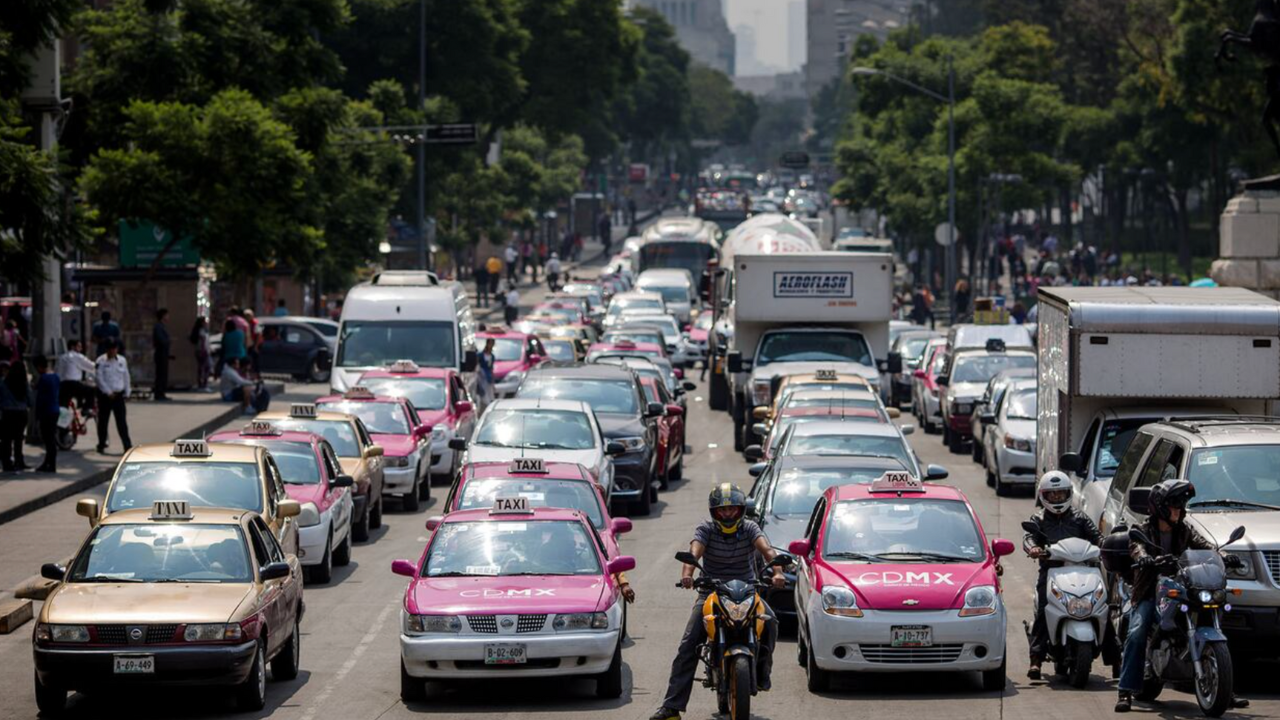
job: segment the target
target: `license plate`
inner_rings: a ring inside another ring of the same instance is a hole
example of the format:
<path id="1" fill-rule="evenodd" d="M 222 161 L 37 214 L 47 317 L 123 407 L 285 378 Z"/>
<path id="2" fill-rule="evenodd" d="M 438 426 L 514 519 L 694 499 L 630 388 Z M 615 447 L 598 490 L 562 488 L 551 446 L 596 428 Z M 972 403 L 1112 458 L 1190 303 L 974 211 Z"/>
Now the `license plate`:
<path id="1" fill-rule="evenodd" d="M 891 626 L 891 646 L 908 648 L 915 647 L 932 647 L 931 627 L 925 626 Z"/>
<path id="2" fill-rule="evenodd" d="M 526 646 L 522 644 L 486 644 L 485 649 L 485 663 L 491 665 L 500 665 L 523 664 L 527 662 Z"/>
<path id="3" fill-rule="evenodd" d="M 155 671 L 155 660 L 153 655 L 116 655 L 114 658 L 114 672 L 117 674 L 153 674 Z"/>

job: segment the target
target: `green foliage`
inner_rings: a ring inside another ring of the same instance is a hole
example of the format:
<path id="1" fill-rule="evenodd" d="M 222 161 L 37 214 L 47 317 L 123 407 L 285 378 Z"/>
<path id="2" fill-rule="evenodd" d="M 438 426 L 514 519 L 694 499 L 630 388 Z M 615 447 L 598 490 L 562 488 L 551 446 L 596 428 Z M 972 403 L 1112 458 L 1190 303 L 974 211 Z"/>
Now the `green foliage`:
<path id="1" fill-rule="evenodd" d="M 695 137 L 717 139 L 730 146 L 747 144 L 750 140 L 751 132 L 757 118 L 758 110 L 754 98 L 748 94 L 735 89 L 730 78 L 720 71 L 698 64 L 692 64 L 688 72 L 689 89 L 692 100 L 690 129 Z"/>

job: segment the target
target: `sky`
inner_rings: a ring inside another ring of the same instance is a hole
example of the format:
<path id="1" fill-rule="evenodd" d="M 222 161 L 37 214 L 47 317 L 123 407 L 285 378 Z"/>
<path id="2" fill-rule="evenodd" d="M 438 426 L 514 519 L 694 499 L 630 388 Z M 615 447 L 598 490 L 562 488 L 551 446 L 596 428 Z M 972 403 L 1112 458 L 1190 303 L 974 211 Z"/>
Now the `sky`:
<path id="1" fill-rule="evenodd" d="M 762 65 L 773 66 L 784 71 L 795 70 L 799 67 L 789 67 L 787 55 L 787 9 L 792 0 L 723 0 L 727 23 L 731 30 L 742 24 L 755 28 L 756 50 L 757 59 Z"/>

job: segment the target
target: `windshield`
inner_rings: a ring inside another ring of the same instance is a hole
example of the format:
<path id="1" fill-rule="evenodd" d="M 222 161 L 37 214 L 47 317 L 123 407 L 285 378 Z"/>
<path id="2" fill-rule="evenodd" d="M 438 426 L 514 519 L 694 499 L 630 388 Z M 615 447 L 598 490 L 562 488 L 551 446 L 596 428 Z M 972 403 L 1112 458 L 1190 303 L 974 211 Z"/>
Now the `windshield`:
<path id="1" fill-rule="evenodd" d="M 434 378 L 399 378 L 385 377 L 369 378 L 365 377 L 358 382 L 378 396 L 407 398 L 417 410 L 439 410 L 444 408 L 446 403 L 446 388 L 444 379 Z"/>
<path id="2" fill-rule="evenodd" d="M 539 314 L 550 316 L 559 321 L 570 323 L 578 322 L 581 318 L 582 314 L 580 310 L 572 307 L 556 307 L 542 306 L 537 309 Z"/>
<path id="3" fill-rule="evenodd" d="M 896 497 L 891 500 L 864 500 L 844 501 L 836 504 L 826 528 L 823 552 L 826 559 L 840 559 L 841 553 L 853 553 L 896 562 L 945 562 L 947 557 L 957 561 L 978 562 L 985 558 L 985 552 L 978 529 L 966 505 L 961 501 L 902 497 Z"/>
<path id="4" fill-rule="evenodd" d="M 257 462 L 129 462 L 121 466 L 106 501 L 107 511 L 116 511 L 151 507 L 155 500 L 187 501 L 191 506 L 236 508 L 260 512 L 263 508 L 263 483 Z"/>
<path id="5" fill-rule="evenodd" d="M 539 398 L 583 401 L 598 413 L 635 414 L 639 413 L 638 396 L 634 382 L 629 380 L 593 380 L 559 377 L 557 378 L 527 378 L 517 391 L 517 398 Z"/>
<path id="6" fill-rule="evenodd" d="M 628 297 L 614 298 L 610 305 L 609 314 L 615 316 L 620 314 L 622 310 L 663 309 L 663 302 L 660 298 L 642 297 L 634 297 Z"/>
<path id="7" fill-rule="evenodd" d="M 590 422 L 584 413 L 576 411 L 523 408 L 495 408 L 487 413 L 474 441 L 474 445 L 519 448 L 586 450 L 594 448 L 597 444 Z"/>
<path id="8" fill-rule="evenodd" d="M 269 451 L 280 471 L 281 479 L 285 484 L 301 484 L 310 485 L 319 484 L 321 480 L 321 471 L 318 459 L 310 444 L 298 441 L 272 440 L 255 438 L 231 440 L 233 443 L 264 447 Z"/>
<path id="9" fill-rule="evenodd" d="M 445 322 L 401 322 L 348 320 L 342 324 L 336 364 L 340 367 L 365 367 L 384 366 L 401 359 L 411 360 L 420 366 L 431 367 L 452 367 L 456 365 L 456 343 L 453 324 Z"/>
<path id="10" fill-rule="evenodd" d="M 927 336 L 906 338 L 901 344 L 900 354 L 905 359 L 919 362 L 921 354 L 931 338 Z"/>
<path id="11" fill-rule="evenodd" d="M 756 357 L 756 365 L 760 366 L 775 362 L 828 361 L 851 362 L 870 366 L 874 365 L 870 351 L 863 336 L 859 333 L 839 332 L 783 332 L 770 332 L 762 339 Z"/>
<path id="12" fill-rule="evenodd" d="M 282 420 L 275 420 L 271 422 L 283 431 L 294 431 L 309 432 L 320 436 L 329 442 L 338 457 L 358 457 L 362 455 L 356 435 L 351 423 L 347 421 L 329 420 L 311 420 L 290 418 Z"/>
<path id="13" fill-rule="evenodd" d="M 660 316 L 646 315 L 634 317 L 628 312 L 624 318 L 623 330 L 628 325 L 651 326 L 658 329 L 667 338 L 667 342 L 675 342 L 679 338 L 681 331 L 675 319 L 668 315 Z"/>
<path id="14" fill-rule="evenodd" d="M 707 266 L 707 261 L 716 255 L 712 245 L 706 243 L 688 242 L 670 242 L 650 241 L 640 248 L 640 269 L 673 268 L 688 270 L 694 279 L 701 278 Z"/>
<path id="15" fill-rule="evenodd" d="M 819 499 L 828 488 L 852 484 L 868 484 L 890 470 L 884 468 L 874 469 L 860 469 L 851 468 L 834 470 L 790 470 L 783 472 L 781 476 L 773 485 L 768 511 L 772 515 L 782 518 L 791 517 L 808 517 Z"/>
<path id="16" fill-rule="evenodd" d="M 1195 495 L 1188 507 L 1202 507 L 1225 501 L 1239 501 L 1263 505 L 1270 509 L 1280 509 L 1280 452 L 1280 445 L 1245 445 L 1196 450 L 1192 453 L 1186 477 L 1195 487 Z"/>
<path id="17" fill-rule="evenodd" d="M 1036 420 L 1037 394 L 1035 390 L 1020 391 L 1008 399 L 1006 416 L 1010 419 L 1031 420 Z"/>
<path id="18" fill-rule="evenodd" d="M 630 341 L 634 343 L 649 343 L 657 345 L 665 345 L 665 340 L 661 332 L 635 329 L 629 330 L 612 330 L 604 334 L 601 339 L 602 343 L 615 345 L 625 341 Z"/>
<path id="19" fill-rule="evenodd" d="M 170 582 L 247 583 L 253 580 L 248 548 L 240 528 L 235 525 L 180 524 L 122 524 L 101 526 L 94 530 L 83 552 L 76 559 L 68 575 L 68 582 Z"/>
<path id="20" fill-rule="evenodd" d="M 423 575 L 427 577 L 460 576 L 566 575 L 598 575 L 602 573 L 596 548 L 581 523 L 573 521 L 530 520 L 526 521 L 445 522 L 433 536 Z"/>
<path id="21" fill-rule="evenodd" d="M 510 338 L 493 338 L 477 337 L 477 346 L 483 349 L 489 339 L 494 340 L 494 356 L 496 361 L 516 361 L 521 359 L 524 344 L 523 340 Z"/>
<path id="22" fill-rule="evenodd" d="M 690 294 L 687 286 L 642 285 L 639 289 L 649 292 L 656 292 L 662 295 L 664 302 L 669 305 L 674 304 L 688 304 L 690 301 Z"/>
<path id="23" fill-rule="evenodd" d="M 978 356 L 961 357 L 956 360 L 950 379 L 951 384 L 962 383 L 986 383 L 999 372 L 1015 368 L 1035 368 L 1037 361 L 1035 355 L 982 355 Z"/>
<path id="24" fill-rule="evenodd" d="M 894 436 L 841 434 L 837 435 L 806 435 L 794 436 L 786 449 L 786 456 L 809 455 L 865 455 L 893 457 L 910 469 L 914 470 L 915 464 L 910 452 L 901 438 Z"/>
<path id="25" fill-rule="evenodd" d="M 338 326 L 330 323 L 304 321 L 313 329 L 328 338 L 338 337 Z"/>
<path id="26" fill-rule="evenodd" d="M 518 478 L 487 478 L 473 480 L 465 484 L 457 509 L 462 510 L 492 508 L 495 497 L 526 497 L 530 507 L 547 507 L 579 510 L 599 529 L 604 529 L 604 516 L 596 492 L 587 481 L 549 479 L 530 480 Z"/>
<path id="27" fill-rule="evenodd" d="M 784 414 L 774 423 L 773 429 L 769 435 L 767 447 L 771 454 L 777 449 L 787 428 L 793 425 L 817 422 L 828 422 L 837 419 L 847 422 L 861 422 L 880 423 L 884 421 L 878 416 L 856 415 L 844 417 L 838 417 L 827 414 L 816 414 L 806 415 Z"/>
<path id="28" fill-rule="evenodd" d="M 568 341 L 544 340 L 543 347 L 551 360 L 561 362 L 572 362 L 576 359 L 572 342 Z"/>
<path id="29" fill-rule="evenodd" d="M 846 397 L 791 397 L 785 403 L 783 410 L 795 408 L 821 408 L 825 407 L 836 408 L 854 408 L 879 410 L 879 402 L 875 400 Z"/>
<path id="30" fill-rule="evenodd" d="M 1141 426 L 1153 421 L 1153 419 L 1108 420 L 1103 426 L 1093 463 L 1094 475 L 1100 478 L 1108 478 L 1113 477 L 1123 456 L 1138 430 Z"/>
<path id="31" fill-rule="evenodd" d="M 370 433 L 381 434 L 408 435 L 410 431 L 409 423 L 399 402 L 345 401 L 317 403 L 317 407 L 327 411 L 339 412 L 356 416 L 364 423 Z"/>

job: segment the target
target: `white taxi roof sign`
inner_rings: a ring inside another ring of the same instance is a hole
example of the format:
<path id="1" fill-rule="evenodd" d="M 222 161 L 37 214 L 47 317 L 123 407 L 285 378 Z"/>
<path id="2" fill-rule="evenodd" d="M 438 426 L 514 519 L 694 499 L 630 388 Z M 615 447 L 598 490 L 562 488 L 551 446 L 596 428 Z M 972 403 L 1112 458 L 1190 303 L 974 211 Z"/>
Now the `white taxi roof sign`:
<path id="1" fill-rule="evenodd" d="M 898 471 L 891 471 L 883 474 L 871 483 L 871 492 L 924 492 L 923 482 L 908 472 Z"/>
<path id="2" fill-rule="evenodd" d="M 402 359 L 391 363 L 388 367 L 388 372 L 399 373 L 413 373 L 419 371 L 419 366 L 411 360 L 406 359 Z"/>
<path id="3" fill-rule="evenodd" d="M 346 399 L 371 399 L 375 397 L 374 393 L 369 388 L 364 386 L 356 385 L 348 389 L 343 396 Z"/>
<path id="4" fill-rule="evenodd" d="M 188 502 L 184 500 L 158 500 L 153 502 L 152 512 L 150 516 L 150 520 L 190 520 L 193 516 L 190 511 Z"/>
<path id="5" fill-rule="evenodd" d="M 290 407 L 290 417 L 294 418 L 313 419 L 317 417 L 317 409 L 315 403 L 292 403 Z"/>
<path id="6" fill-rule="evenodd" d="M 209 457 L 211 453 L 208 447 L 208 443 L 203 439 L 180 439 L 175 441 L 171 452 L 171 456 L 176 457 Z"/>
<path id="7" fill-rule="evenodd" d="M 281 430 L 269 421 L 263 420 L 253 420 L 244 426 L 240 434 L 243 436 L 275 436 L 283 434 Z"/>
<path id="8" fill-rule="evenodd" d="M 820 381 L 836 380 L 838 376 L 836 369 L 819 369 L 815 371 L 815 378 Z"/>
<path id="9" fill-rule="evenodd" d="M 527 514 L 532 514 L 533 510 L 529 505 L 529 498 L 525 496 L 500 496 L 494 498 L 494 504 L 491 510 L 491 514 L 504 514 L 508 513 Z"/>
<path id="10" fill-rule="evenodd" d="M 546 474 L 548 471 L 542 458 L 513 458 L 509 466 L 508 472 L 513 473 L 536 474 Z"/>

